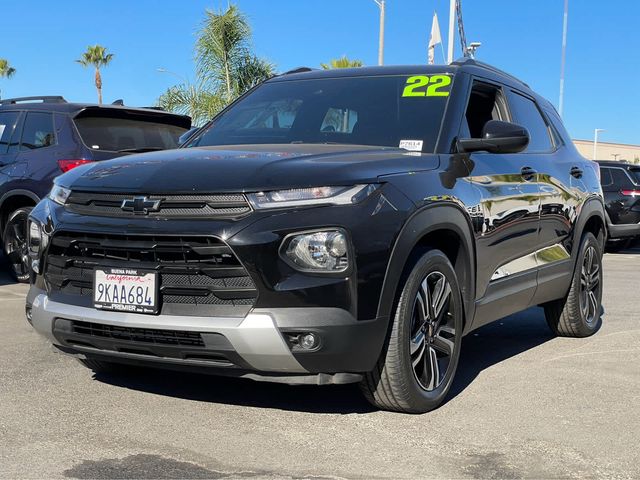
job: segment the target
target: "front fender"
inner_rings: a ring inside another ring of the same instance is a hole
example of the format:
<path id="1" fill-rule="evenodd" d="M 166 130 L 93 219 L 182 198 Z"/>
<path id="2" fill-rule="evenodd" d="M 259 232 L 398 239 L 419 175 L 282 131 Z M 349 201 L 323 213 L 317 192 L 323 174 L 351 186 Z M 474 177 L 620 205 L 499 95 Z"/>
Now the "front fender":
<path id="1" fill-rule="evenodd" d="M 456 203 L 430 205 L 417 211 L 406 221 L 395 242 L 387 269 L 378 308 L 378 317 L 390 318 L 398 290 L 401 286 L 405 272 L 405 268 L 415 247 L 429 234 L 442 230 L 448 230 L 456 234 L 460 241 L 458 257 L 453 263 L 460 283 L 465 311 L 465 325 L 470 325 L 475 311 L 476 256 L 470 219 L 466 211 Z"/>

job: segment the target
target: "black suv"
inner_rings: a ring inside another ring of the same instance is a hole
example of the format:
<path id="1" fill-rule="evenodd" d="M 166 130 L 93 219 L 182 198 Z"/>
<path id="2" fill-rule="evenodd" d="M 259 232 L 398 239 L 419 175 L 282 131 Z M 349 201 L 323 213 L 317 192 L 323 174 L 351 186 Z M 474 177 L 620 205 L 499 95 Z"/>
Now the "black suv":
<path id="1" fill-rule="evenodd" d="M 608 224 L 608 239 L 607 248 L 611 251 L 616 251 L 628 247 L 635 238 L 640 237 L 640 166 L 625 162 L 617 161 L 598 161 L 601 174 L 601 183 L 603 191 Z"/>
<path id="2" fill-rule="evenodd" d="M 449 66 L 378 67 L 283 74 L 260 85 L 217 116 L 182 149 L 140 155 L 80 167 L 58 178 L 49 196 L 31 213 L 29 230 L 33 277 L 26 305 L 28 322 L 56 346 L 98 373 L 123 363 L 203 371 L 280 382 L 321 384 L 359 382 L 367 399 L 383 409 L 422 413 L 438 406 L 446 396 L 456 372 L 463 335 L 483 325 L 534 305 L 543 305 L 550 328 L 559 335 L 581 337 L 593 334 L 601 323 L 602 253 L 606 232 L 604 208 L 596 166 L 578 154 L 553 106 L 520 81 L 490 66 L 466 59 Z"/>
<path id="3" fill-rule="evenodd" d="M 28 212 L 50 191 L 54 177 L 84 163 L 112 158 L 135 152 L 178 147 L 178 137 L 187 131 L 191 124 L 189 117 L 171 114 L 156 110 L 131 108 L 118 105 L 99 105 L 69 103 L 59 96 L 7 98 L 0 101 L 0 237 L 13 274 L 18 281 L 27 282 L 29 277 L 28 257 L 26 247 L 26 229 Z"/>

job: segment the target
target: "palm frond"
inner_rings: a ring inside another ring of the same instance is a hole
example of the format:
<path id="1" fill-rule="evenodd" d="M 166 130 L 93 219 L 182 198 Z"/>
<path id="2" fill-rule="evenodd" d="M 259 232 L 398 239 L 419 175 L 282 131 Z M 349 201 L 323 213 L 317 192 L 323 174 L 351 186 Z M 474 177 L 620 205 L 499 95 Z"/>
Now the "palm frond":
<path id="1" fill-rule="evenodd" d="M 11 78 L 16 73 L 16 69 L 10 66 L 8 60 L 4 59 L 0 59 L 0 78 L 4 77 L 5 78 Z"/>
<path id="2" fill-rule="evenodd" d="M 196 85 L 192 84 L 182 84 L 171 87 L 159 97 L 157 104 L 165 110 L 191 116 L 193 126 L 198 126 L 203 124 L 215 116 L 218 112 L 222 110 L 226 104 L 223 96 L 217 93 L 209 91 L 204 85 L 200 84 Z"/>
<path id="3" fill-rule="evenodd" d="M 107 48 L 99 45 L 95 45 L 93 46 L 88 46 L 86 51 L 82 53 L 81 57 L 75 61 L 85 67 L 92 66 L 98 69 L 109 64 L 115 55 L 111 53 L 106 54 Z"/>
<path id="4" fill-rule="evenodd" d="M 332 59 L 329 64 L 321 63 L 321 68 L 326 70 L 330 69 L 343 68 L 347 68 L 362 67 L 364 63 L 360 60 L 355 59 L 353 60 L 349 59 L 347 56 L 343 56 L 337 59 Z"/>

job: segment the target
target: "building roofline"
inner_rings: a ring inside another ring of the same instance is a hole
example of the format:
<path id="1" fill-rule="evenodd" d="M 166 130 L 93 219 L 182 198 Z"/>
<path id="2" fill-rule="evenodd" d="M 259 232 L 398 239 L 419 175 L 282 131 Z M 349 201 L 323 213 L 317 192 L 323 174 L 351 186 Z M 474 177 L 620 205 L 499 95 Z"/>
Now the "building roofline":
<path id="1" fill-rule="evenodd" d="M 640 144 L 632 144 L 616 142 L 612 142 L 602 141 L 598 140 L 598 145 L 609 145 L 636 148 L 640 149 Z M 584 142 L 593 144 L 594 143 L 593 139 L 589 140 L 581 139 L 572 139 L 573 142 Z"/>

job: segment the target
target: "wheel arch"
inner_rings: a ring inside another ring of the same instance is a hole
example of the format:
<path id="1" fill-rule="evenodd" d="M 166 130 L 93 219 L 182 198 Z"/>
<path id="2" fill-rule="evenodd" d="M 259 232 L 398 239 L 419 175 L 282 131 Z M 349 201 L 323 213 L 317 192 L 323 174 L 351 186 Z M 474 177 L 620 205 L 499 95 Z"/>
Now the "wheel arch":
<path id="1" fill-rule="evenodd" d="M 17 189 L 15 190 L 10 190 L 0 197 L 0 239 L 3 235 L 6 222 L 9 215 L 18 208 L 31 206 L 35 206 L 41 199 L 34 193 L 28 190 Z"/>
<path id="2" fill-rule="evenodd" d="M 378 307 L 378 317 L 390 318 L 397 299 L 398 289 L 402 287 L 404 280 L 410 268 L 424 251 L 431 248 L 438 248 L 449 258 L 456 272 L 462 293 L 465 328 L 472 323 L 475 307 L 476 256 L 471 223 L 467 213 L 459 206 L 454 204 L 429 206 L 416 212 L 406 221 L 395 242 L 387 268 Z"/>
<path id="3" fill-rule="evenodd" d="M 607 236 L 607 218 L 604 204 L 601 198 L 597 197 L 592 197 L 586 201 L 581 210 L 576 225 L 572 245 L 572 255 L 574 262 L 577 258 L 577 253 L 580 242 L 585 232 L 592 232 L 599 242 L 603 252 Z"/>

